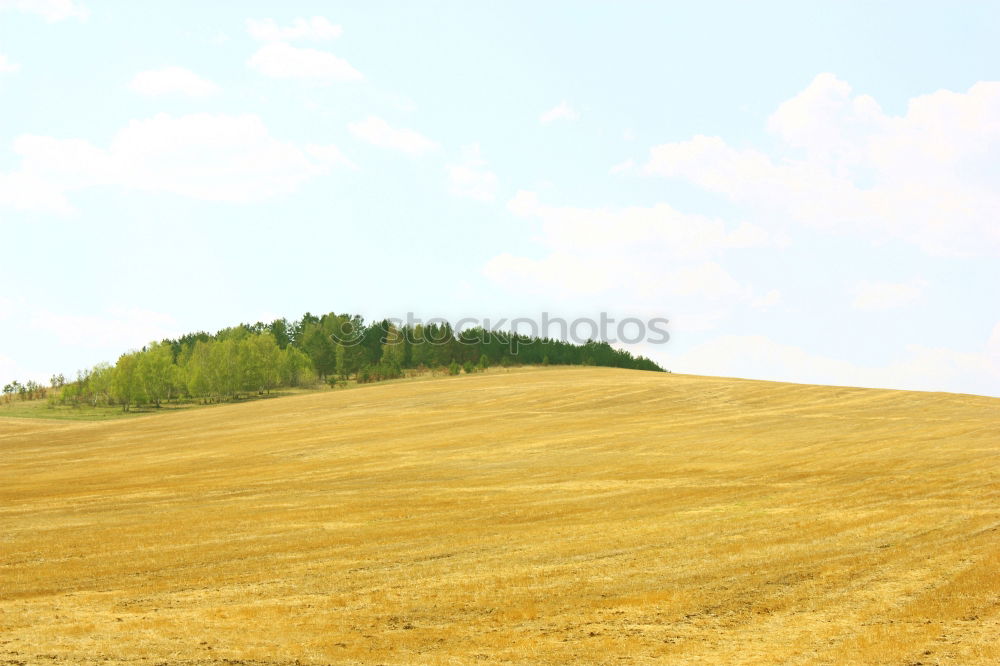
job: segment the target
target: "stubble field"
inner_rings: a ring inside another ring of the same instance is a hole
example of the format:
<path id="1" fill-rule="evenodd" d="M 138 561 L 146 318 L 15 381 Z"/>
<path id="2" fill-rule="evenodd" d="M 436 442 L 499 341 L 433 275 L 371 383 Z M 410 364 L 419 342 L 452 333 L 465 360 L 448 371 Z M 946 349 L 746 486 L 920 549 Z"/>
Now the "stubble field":
<path id="1" fill-rule="evenodd" d="M 354 389 L 101 422 L 0 419 L 0 664 L 575 663 L 815 663 L 960 664 L 1000 662 L 1000 398 L 797 385 L 593 368 L 548 368 L 372 385 Z"/>

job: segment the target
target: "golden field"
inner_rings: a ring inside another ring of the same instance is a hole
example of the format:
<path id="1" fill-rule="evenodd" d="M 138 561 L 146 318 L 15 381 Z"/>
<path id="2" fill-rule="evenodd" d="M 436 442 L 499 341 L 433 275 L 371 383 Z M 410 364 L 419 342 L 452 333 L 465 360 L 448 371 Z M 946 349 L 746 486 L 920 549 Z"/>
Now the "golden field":
<path id="1" fill-rule="evenodd" d="M 1000 663 L 1000 399 L 958 395 L 811 386 L 592 368 L 547 368 L 410 381 L 102 422 L 0 419 L 0 664 L 652 663 L 959 664 Z"/>

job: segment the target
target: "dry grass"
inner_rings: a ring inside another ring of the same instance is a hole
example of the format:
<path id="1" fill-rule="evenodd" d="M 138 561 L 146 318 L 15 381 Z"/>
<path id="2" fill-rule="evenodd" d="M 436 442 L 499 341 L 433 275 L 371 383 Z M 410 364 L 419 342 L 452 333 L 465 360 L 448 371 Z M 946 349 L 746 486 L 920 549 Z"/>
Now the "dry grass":
<path id="1" fill-rule="evenodd" d="M 966 664 L 1000 662 L 1000 463 L 1000 400 L 968 396 L 807 386 L 584 368 L 521 371 L 397 383 L 125 420 L 89 423 L 0 420 L 0 663 L 332 663 L 604 662 Z"/>

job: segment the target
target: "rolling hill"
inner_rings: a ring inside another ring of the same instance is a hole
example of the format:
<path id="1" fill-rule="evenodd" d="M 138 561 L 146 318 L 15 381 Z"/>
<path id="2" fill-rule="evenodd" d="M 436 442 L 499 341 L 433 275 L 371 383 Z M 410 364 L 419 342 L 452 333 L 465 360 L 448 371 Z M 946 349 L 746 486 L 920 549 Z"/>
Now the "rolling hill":
<path id="1" fill-rule="evenodd" d="M 1000 659 L 1000 400 L 973 396 L 799 385 L 597 368 L 551 367 L 402 382 L 104 422 L 0 419 L 0 663 L 155 664 L 495 663 L 989 663 Z"/>

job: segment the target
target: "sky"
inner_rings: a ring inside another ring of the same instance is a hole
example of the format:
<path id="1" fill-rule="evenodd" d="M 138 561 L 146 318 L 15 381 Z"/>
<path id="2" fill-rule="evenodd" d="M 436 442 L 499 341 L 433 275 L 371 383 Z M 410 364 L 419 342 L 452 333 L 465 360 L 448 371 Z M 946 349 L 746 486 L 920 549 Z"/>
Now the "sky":
<path id="1" fill-rule="evenodd" d="M 669 336 L 624 345 L 675 372 L 801 382 L 1000 395 L 1000 48 L 998 3 L 854 2 L 657 3 L 641 2 L 149 2 L 82 0 L 0 0 L 0 383 L 74 372 L 164 337 L 247 322 L 331 311 L 382 317 L 529 319 L 669 318 Z"/>

